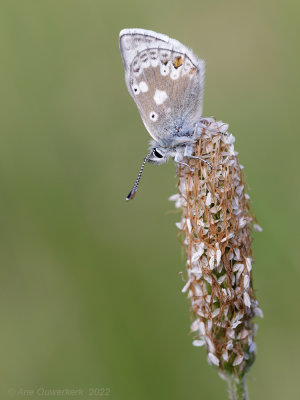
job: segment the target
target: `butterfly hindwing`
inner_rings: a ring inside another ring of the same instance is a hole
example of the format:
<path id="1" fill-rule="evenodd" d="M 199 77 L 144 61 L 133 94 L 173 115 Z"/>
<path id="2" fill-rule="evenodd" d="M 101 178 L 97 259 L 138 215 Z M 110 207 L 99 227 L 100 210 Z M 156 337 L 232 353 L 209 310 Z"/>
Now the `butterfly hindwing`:
<path id="1" fill-rule="evenodd" d="M 162 144 L 169 145 L 179 136 L 189 135 L 193 126 L 202 114 L 202 103 L 204 80 L 204 61 L 200 60 L 188 49 L 175 40 L 151 31 L 135 30 L 123 30 L 120 35 L 120 46 L 125 69 L 125 77 L 128 90 L 136 103 L 143 121 L 150 134 L 154 139 Z"/>

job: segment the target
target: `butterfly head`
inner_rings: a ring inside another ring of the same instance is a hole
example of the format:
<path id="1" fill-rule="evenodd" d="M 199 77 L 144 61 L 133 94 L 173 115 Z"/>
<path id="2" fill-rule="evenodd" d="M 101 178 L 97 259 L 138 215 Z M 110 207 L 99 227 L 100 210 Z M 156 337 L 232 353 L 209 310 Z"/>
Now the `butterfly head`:
<path id="1" fill-rule="evenodd" d="M 158 165 L 159 165 L 163 164 L 167 162 L 171 154 L 170 150 L 169 149 L 157 146 L 153 147 L 149 157 L 148 156 L 148 161 L 151 163 Z"/>

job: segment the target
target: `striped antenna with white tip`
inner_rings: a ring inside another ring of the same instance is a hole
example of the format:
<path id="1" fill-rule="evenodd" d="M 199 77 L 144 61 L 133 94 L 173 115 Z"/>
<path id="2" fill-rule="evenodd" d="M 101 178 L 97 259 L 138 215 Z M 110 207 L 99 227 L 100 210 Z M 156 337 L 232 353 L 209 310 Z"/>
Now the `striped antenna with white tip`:
<path id="1" fill-rule="evenodd" d="M 143 170 L 146 163 L 150 156 L 153 152 L 153 150 L 152 149 L 146 157 L 145 157 L 140 169 L 140 170 L 135 183 L 133 187 L 129 193 L 126 198 L 126 201 L 131 200 L 133 199 L 137 191 L 138 186 L 140 181 Z"/>

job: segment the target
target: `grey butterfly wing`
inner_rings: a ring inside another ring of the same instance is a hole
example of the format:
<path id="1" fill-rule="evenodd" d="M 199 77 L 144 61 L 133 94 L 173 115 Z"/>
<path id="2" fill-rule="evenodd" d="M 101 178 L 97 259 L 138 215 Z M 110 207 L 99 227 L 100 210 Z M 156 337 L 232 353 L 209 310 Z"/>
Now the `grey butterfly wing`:
<path id="1" fill-rule="evenodd" d="M 201 78 L 201 70 L 195 66 L 186 55 L 173 50 L 163 49 L 148 49 L 136 56 L 131 65 L 131 71 L 130 88 L 144 123 L 151 136 L 162 145 L 170 146 L 174 143 L 178 142 L 178 137 L 188 136 L 192 134 L 193 126 L 200 117 L 202 113 L 202 100 L 203 86 Z"/>
<path id="2" fill-rule="evenodd" d="M 125 69 L 125 78 L 128 89 L 136 103 L 143 121 L 151 136 L 162 145 L 171 146 L 173 142 L 178 142 L 178 138 L 188 136 L 191 132 L 193 126 L 202 114 L 202 105 L 205 65 L 203 60 L 199 60 L 191 51 L 177 41 L 151 31 L 136 30 L 122 30 L 120 36 L 120 47 Z"/>

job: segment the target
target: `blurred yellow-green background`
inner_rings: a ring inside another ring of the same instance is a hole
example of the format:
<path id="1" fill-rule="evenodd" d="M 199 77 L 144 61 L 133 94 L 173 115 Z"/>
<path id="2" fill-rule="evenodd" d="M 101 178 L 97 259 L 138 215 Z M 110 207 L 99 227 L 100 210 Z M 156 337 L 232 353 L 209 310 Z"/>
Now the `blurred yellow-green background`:
<path id="1" fill-rule="evenodd" d="M 236 138 L 236 146 L 247 176 L 253 208 L 264 231 L 254 235 L 254 283 L 265 318 L 258 321 L 258 356 L 248 377 L 250 399 L 299 399 L 299 328 L 299 166 L 299 1 L 187 0 L 115 1 L 91 0 L 0 0 L 0 125 L 1 129 L 0 162 L 1 273 L 0 286 L 0 345 L 1 399 L 24 398 L 58 398 L 45 390 L 71 389 L 83 391 L 59 397 L 83 399 L 102 396 L 101 388 L 110 388 L 110 399 L 225 399 L 227 388 L 215 370 L 206 363 L 205 350 L 191 347 L 188 304 L 181 290 L 183 283 L 178 273 L 185 269 L 175 223 L 180 218 L 167 198 L 176 191 L 175 169 L 171 162 L 161 168 L 147 165 L 137 198 L 128 204 L 124 199 L 135 179 L 141 161 L 146 154 L 149 137 L 125 86 L 123 69 L 118 44 L 118 33 L 124 27 L 139 27 L 165 33 L 189 46 L 207 62 L 204 114 L 228 122 Z"/>

